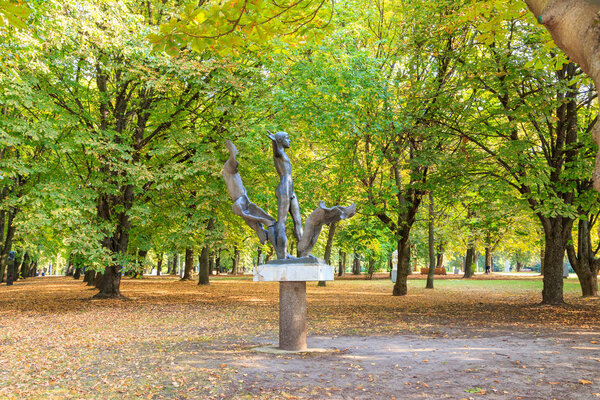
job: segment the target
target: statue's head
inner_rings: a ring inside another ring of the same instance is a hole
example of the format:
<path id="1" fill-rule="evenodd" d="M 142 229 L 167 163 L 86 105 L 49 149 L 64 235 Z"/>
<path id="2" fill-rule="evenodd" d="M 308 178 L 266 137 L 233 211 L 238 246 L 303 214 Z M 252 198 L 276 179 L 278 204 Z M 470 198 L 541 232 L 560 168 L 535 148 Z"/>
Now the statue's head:
<path id="1" fill-rule="evenodd" d="M 280 146 L 284 148 L 289 148 L 290 146 L 290 141 L 288 133 L 287 133 L 283 131 L 279 131 L 274 135 L 276 143 Z"/>

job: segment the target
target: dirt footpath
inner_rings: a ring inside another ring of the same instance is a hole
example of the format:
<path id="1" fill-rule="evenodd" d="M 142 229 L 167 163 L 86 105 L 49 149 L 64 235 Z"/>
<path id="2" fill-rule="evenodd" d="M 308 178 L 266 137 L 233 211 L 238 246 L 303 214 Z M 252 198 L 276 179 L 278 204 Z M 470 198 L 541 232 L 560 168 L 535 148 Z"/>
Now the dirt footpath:
<path id="1" fill-rule="evenodd" d="M 175 362 L 209 369 L 227 366 L 232 374 L 232 386 L 226 395 L 235 397 L 365 399 L 475 399 L 479 398 L 500 399 L 600 399 L 600 335 L 596 332 L 572 332 L 559 335 L 561 339 L 523 337 L 507 334 L 484 338 L 430 338 L 415 336 L 373 337 L 309 337 L 309 347 L 334 348 L 334 352 L 305 354 L 266 354 L 253 351 L 251 347 L 236 350 L 237 356 L 221 352 L 218 347 L 204 350 L 202 360 L 181 359 Z M 273 344 L 262 339 L 262 345 Z"/>

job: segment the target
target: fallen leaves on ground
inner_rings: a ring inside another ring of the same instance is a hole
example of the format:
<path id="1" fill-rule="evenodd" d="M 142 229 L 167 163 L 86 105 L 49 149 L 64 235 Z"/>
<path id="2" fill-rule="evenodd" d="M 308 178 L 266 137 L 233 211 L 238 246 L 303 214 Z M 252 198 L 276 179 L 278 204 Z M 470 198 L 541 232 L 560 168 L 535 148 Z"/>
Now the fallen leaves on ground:
<path id="1" fill-rule="evenodd" d="M 254 283 L 249 279 L 218 277 L 207 287 L 169 277 L 149 277 L 137 280 L 123 279 L 121 291 L 128 299 L 114 300 L 90 300 L 96 291 L 69 277 L 41 277 L 18 281 L 12 288 L 0 285 L 0 398 L 88 398 L 117 399 L 144 397 L 150 399 L 191 398 L 296 398 L 297 394 L 282 390 L 278 394 L 246 384 L 233 367 L 216 358 L 207 364 L 198 363 L 183 366 L 178 362 L 182 355 L 202 357 L 204 351 L 235 353 L 255 345 L 255 339 L 267 337 L 277 340 L 278 318 L 278 285 L 274 283 Z M 514 329 L 534 335 L 551 335 L 561 329 L 577 329 L 600 325 L 599 302 L 584 301 L 575 296 L 567 297 L 569 305 L 564 307 L 539 307 L 539 291 L 488 287 L 474 287 L 464 284 L 431 291 L 422 288 L 422 281 L 411 282 L 409 296 L 391 297 L 392 283 L 387 280 L 366 281 L 349 279 L 330 282 L 323 288 L 310 283 L 307 290 L 309 335 L 366 335 L 412 333 L 443 337 L 448 327 L 469 336 L 481 331 L 481 336 Z M 319 389 L 317 396 L 329 395 L 330 389 Z M 592 383 L 583 379 L 578 382 L 583 385 Z"/>

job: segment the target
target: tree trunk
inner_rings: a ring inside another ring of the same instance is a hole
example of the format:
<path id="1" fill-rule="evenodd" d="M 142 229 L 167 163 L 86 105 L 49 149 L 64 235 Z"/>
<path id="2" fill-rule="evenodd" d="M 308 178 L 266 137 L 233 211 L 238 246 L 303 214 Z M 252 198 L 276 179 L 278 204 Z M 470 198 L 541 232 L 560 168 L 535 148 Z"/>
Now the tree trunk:
<path id="1" fill-rule="evenodd" d="M 120 291 L 121 271 L 121 267 L 116 265 L 112 265 L 107 267 L 99 280 L 100 282 L 100 292 L 92 297 L 97 299 L 114 298 L 118 298 L 122 297 Z"/>
<path id="2" fill-rule="evenodd" d="M 516 266 L 516 272 L 521 272 L 522 267 L 522 263 L 518 260 L 517 259 Z"/>
<path id="3" fill-rule="evenodd" d="M 583 297 L 598 297 L 598 284 L 597 279 L 600 260 L 596 258 L 592 247 L 590 228 L 590 223 L 588 218 L 580 218 L 578 225 L 578 246 L 576 254 L 571 238 L 567 247 L 567 254 L 572 267 L 576 273 L 578 277 Z"/>
<path id="4" fill-rule="evenodd" d="M 327 242 L 326 245 L 324 255 L 325 262 L 329 265 L 331 265 L 331 253 L 334 239 L 335 233 L 337 226 L 337 222 L 335 222 L 330 224 L 329 225 Z"/>
<path id="5" fill-rule="evenodd" d="M 215 263 L 214 254 L 213 255 L 211 251 L 211 253 L 209 257 L 209 275 L 213 275 L 214 273 L 214 267 Z"/>
<path id="6" fill-rule="evenodd" d="M 25 252 L 24 256 L 23 256 L 20 268 L 20 276 L 25 279 L 25 278 L 29 277 L 29 269 L 31 261 L 27 252 Z"/>
<path id="7" fill-rule="evenodd" d="M 215 261 L 215 267 L 216 273 L 218 276 L 221 272 L 221 251 L 220 248 L 217 252 L 217 253 Z"/>
<path id="8" fill-rule="evenodd" d="M 259 247 L 257 253 L 256 266 L 261 265 L 262 263 L 261 257 L 262 253 L 262 249 Z"/>
<path id="9" fill-rule="evenodd" d="M 347 254 L 341 250 L 339 250 L 339 267 L 338 276 L 342 277 L 343 276 L 345 275 L 346 265 L 347 258 Z"/>
<path id="10" fill-rule="evenodd" d="M 443 244 L 441 244 L 438 246 L 437 259 L 436 265 L 438 268 L 442 268 L 443 267 L 444 257 L 444 248 Z"/>
<path id="11" fill-rule="evenodd" d="M 135 265 L 136 267 L 132 274 L 131 275 L 134 279 L 138 279 L 143 278 L 145 271 L 146 268 L 144 264 L 145 264 L 145 260 L 148 252 L 147 250 L 138 250 L 136 256 L 136 261 Z"/>
<path id="12" fill-rule="evenodd" d="M 238 274 L 238 270 L 240 254 L 239 250 L 237 246 L 235 246 L 234 249 L 234 254 L 232 262 L 232 275 L 236 275 Z"/>
<path id="13" fill-rule="evenodd" d="M 6 216 L 7 212 L 4 210 L 0 210 L 0 282 L 4 282 L 4 277 L 6 266 L 6 259 L 4 256 L 3 247 L 4 249 L 4 236 L 5 230 Z M 0 192 L 0 197 L 5 198 L 8 191 L 8 187 L 4 187 Z"/>
<path id="14" fill-rule="evenodd" d="M 434 278 L 436 263 L 435 251 L 434 228 L 434 202 L 433 193 L 431 190 L 429 193 L 429 208 L 428 235 L 428 242 L 429 264 L 429 268 L 428 272 L 426 285 L 426 289 L 434 289 Z"/>
<path id="15" fill-rule="evenodd" d="M 541 264 L 540 271 L 540 275 L 544 276 L 544 266 L 545 252 L 545 245 L 540 251 L 540 266 Z"/>
<path id="16" fill-rule="evenodd" d="M 102 273 L 98 271 L 95 275 L 92 284 L 96 289 L 100 289 L 101 285 L 102 285 L 103 273 Z"/>
<path id="17" fill-rule="evenodd" d="M 542 304 L 557 305 L 564 304 L 563 291 L 563 266 L 564 258 L 567 242 L 571 235 L 571 231 L 573 220 L 559 216 L 551 218 L 542 218 L 542 224 L 544 227 L 545 240 L 544 261 L 544 269 L 542 299 Z"/>
<path id="18" fill-rule="evenodd" d="M 331 254 L 334 237 L 337 225 L 337 222 L 332 222 L 334 223 L 329 224 L 328 235 L 328 237 L 325 249 L 324 256 L 325 261 L 327 265 L 331 265 Z M 317 285 L 318 286 L 326 286 L 326 281 L 319 281 Z"/>
<path id="19" fill-rule="evenodd" d="M 393 288 L 393 296 L 403 296 L 407 294 L 407 278 L 410 273 L 410 244 L 409 240 L 408 235 L 401 236 L 401 238 L 398 242 L 398 261 L 397 278 L 395 284 Z"/>
<path id="20" fill-rule="evenodd" d="M 2 229 L 0 232 L 0 248 L 0 282 L 4 282 L 5 271 L 7 271 L 8 259 L 8 255 L 12 248 L 12 244 L 15 231 L 15 226 L 13 222 L 18 210 L 14 209 L 14 208 L 7 212 L 5 211 L 1 213 L 2 215 L 1 219 L 3 220 L 0 226 Z M 4 217 L 5 213 L 8 213 L 8 217 L 6 220 Z M 3 238 L 2 235 L 6 229 L 6 234 Z"/>
<path id="21" fill-rule="evenodd" d="M 198 285 L 209 285 L 209 249 L 207 245 L 204 245 L 202 248 L 200 257 L 199 278 Z"/>
<path id="22" fill-rule="evenodd" d="M 413 270 L 409 269 L 409 275 L 413 272 L 411 271 L 417 272 L 418 268 L 417 252 L 417 248 L 416 244 L 414 244 L 411 246 L 410 253 L 408 253 L 413 255 L 412 260 L 412 269 Z"/>
<path id="23" fill-rule="evenodd" d="M 89 268 L 85 270 L 83 282 L 86 283 L 88 283 L 93 279 L 92 274 L 95 274 L 95 271 Z"/>
<path id="24" fill-rule="evenodd" d="M 470 278 L 473 276 L 473 272 L 472 267 L 474 255 L 474 247 L 473 243 L 469 243 L 468 246 L 465 258 L 464 273 L 463 278 Z"/>
<path id="25" fill-rule="evenodd" d="M 354 259 L 352 269 L 353 275 L 359 275 L 361 272 L 361 263 L 360 256 L 358 253 L 354 253 Z"/>
<path id="26" fill-rule="evenodd" d="M 78 266 L 75 269 L 73 276 L 73 277 L 75 280 L 79 280 L 81 275 L 82 267 Z"/>
<path id="27" fill-rule="evenodd" d="M 485 249 L 485 267 L 487 272 L 489 266 L 490 273 L 492 270 L 492 255 L 491 248 L 490 246 L 486 246 Z"/>
<path id="28" fill-rule="evenodd" d="M 368 263 L 368 269 L 366 277 L 367 280 L 372 280 L 375 268 L 375 261 L 376 261 L 374 257 L 370 257 Z"/>
<path id="29" fill-rule="evenodd" d="M 183 281 L 192 280 L 192 274 L 194 266 L 193 263 L 194 262 L 193 257 L 193 253 L 191 249 L 186 247 L 185 252 L 185 259 L 184 274 L 180 281 Z"/>
<path id="30" fill-rule="evenodd" d="M 172 264 L 170 274 L 172 275 L 176 275 L 177 273 L 177 264 L 178 254 L 175 252 L 172 257 Z"/>
<path id="31" fill-rule="evenodd" d="M 30 264 L 28 273 L 30 277 L 34 277 L 36 276 L 37 268 L 37 261 L 32 261 Z"/>
<path id="32" fill-rule="evenodd" d="M 162 253 L 161 252 L 158 256 L 156 270 L 156 276 L 160 276 L 162 271 L 162 267 L 164 254 Z"/>
<path id="33" fill-rule="evenodd" d="M 75 273 L 74 272 L 73 258 L 71 253 L 67 259 L 67 261 L 65 271 L 65 276 L 71 276 Z"/>

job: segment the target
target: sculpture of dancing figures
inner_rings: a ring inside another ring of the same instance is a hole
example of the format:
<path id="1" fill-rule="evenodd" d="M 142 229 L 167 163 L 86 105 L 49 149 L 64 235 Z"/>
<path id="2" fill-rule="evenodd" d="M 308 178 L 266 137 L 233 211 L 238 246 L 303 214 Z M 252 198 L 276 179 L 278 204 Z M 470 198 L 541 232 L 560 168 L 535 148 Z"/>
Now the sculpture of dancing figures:
<path id="1" fill-rule="evenodd" d="M 257 234 L 261 243 L 264 244 L 268 240 L 272 242 L 273 231 L 276 221 L 262 209 L 250 201 L 238 171 L 239 164 L 235 157 L 238 153 L 237 149 L 231 141 L 226 140 L 225 143 L 230 155 L 224 166 L 222 173 L 229 193 L 234 202 L 232 207 L 234 214 L 242 217 L 245 221 Z M 264 224 L 268 230 L 263 229 Z"/>
<path id="2" fill-rule="evenodd" d="M 308 257 L 319 236 L 323 225 L 328 224 L 352 217 L 356 211 L 356 206 L 340 207 L 341 206 L 327 207 L 323 202 L 308 216 L 303 230 L 299 204 L 293 188 L 291 163 L 284 150 L 290 146 L 290 142 L 288 134 L 284 132 L 270 133 L 268 135 L 272 142 L 275 167 L 280 177 L 280 182 L 275 191 L 278 202 L 278 215 L 276 220 L 255 204 L 249 200 L 238 170 L 239 164 L 236 159 L 237 149 L 231 141 L 226 139 L 225 143 L 230 155 L 224 165 L 222 173 L 230 196 L 233 200 L 233 212 L 244 219 L 247 224 L 256 232 L 262 245 L 269 241 L 275 249 L 278 261 L 293 258 L 287 251 L 286 221 L 288 212 L 292 215 L 294 226 L 294 234 L 297 240 L 298 257 Z"/>
<path id="3" fill-rule="evenodd" d="M 278 259 L 290 258 L 287 252 L 288 244 L 285 230 L 288 211 L 291 214 L 294 226 L 294 235 L 299 243 L 302 236 L 302 223 L 299 205 L 293 187 L 291 162 L 284 150 L 290 147 L 290 140 L 287 132 L 278 132 L 273 135 L 270 131 L 268 135 L 272 142 L 274 162 L 276 170 L 280 177 L 280 182 L 275 191 L 278 202 L 278 212 L 275 230 L 275 248 Z"/>

